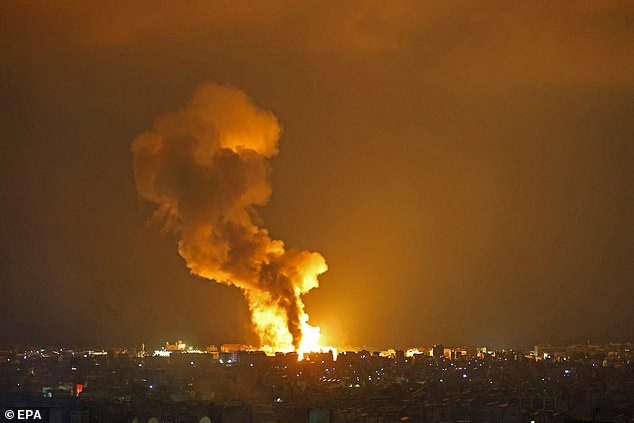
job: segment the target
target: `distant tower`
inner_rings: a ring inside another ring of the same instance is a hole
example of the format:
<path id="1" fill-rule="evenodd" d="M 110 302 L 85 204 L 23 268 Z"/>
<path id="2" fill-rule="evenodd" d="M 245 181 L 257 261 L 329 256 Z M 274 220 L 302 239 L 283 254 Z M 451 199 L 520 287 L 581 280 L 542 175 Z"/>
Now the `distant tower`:
<path id="1" fill-rule="evenodd" d="M 433 346 L 432 353 L 432 354 L 435 359 L 439 359 L 443 358 L 444 354 L 444 346 L 441 344 L 436 344 Z"/>

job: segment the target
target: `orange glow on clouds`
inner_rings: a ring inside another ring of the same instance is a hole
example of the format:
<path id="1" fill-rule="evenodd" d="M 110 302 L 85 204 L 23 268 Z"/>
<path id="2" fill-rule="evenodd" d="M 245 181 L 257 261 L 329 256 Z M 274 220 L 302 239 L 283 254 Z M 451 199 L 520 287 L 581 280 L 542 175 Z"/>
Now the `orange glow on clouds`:
<path id="1" fill-rule="evenodd" d="M 260 339 L 260 345 L 281 352 L 297 351 L 302 358 L 305 352 L 321 351 L 320 328 L 309 325 L 302 296 L 319 285 L 318 276 L 328 269 L 324 258 L 319 253 L 286 248 L 282 240 L 271 239 L 267 229 L 260 226 L 255 207 L 267 204 L 271 191 L 269 180 L 269 159 L 278 153 L 278 140 L 281 130 L 277 119 L 273 114 L 258 107 L 239 89 L 206 83 L 199 88 L 185 108 L 165 115 L 156 120 L 153 128 L 136 138 L 132 145 L 137 191 L 146 199 L 159 204 L 153 219 L 161 223 L 164 229 L 177 236 L 179 253 L 192 273 L 209 280 L 239 288 L 247 300 L 254 329 Z"/>

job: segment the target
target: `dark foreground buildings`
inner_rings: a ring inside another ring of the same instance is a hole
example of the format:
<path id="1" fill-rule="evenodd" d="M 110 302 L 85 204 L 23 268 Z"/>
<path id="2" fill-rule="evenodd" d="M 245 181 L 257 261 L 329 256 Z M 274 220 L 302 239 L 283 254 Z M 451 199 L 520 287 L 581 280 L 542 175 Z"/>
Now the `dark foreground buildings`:
<path id="1" fill-rule="evenodd" d="M 568 347 L 538 346 L 531 352 L 508 351 L 489 353 L 480 350 L 433 348 L 417 354 L 394 351 L 385 354 L 363 351 L 339 354 L 336 361 L 327 353 L 314 354 L 299 362 L 294 354 L 267 357 L 263 353 L 242 351 L 237 348 L 225 348 L 218 351 L 164 350 L 156 355 L 126 350 L 110 351 L 82 351 L 62 349 L 0 351 L 0 408 L 39 407 L 46 411 L 50 422 L 79 423 L 133 422 L 138 423 L 210 423 L 303 422 L 317 423 L 442 422 L 634 422 L 634 369 L 630 343 Z"/>

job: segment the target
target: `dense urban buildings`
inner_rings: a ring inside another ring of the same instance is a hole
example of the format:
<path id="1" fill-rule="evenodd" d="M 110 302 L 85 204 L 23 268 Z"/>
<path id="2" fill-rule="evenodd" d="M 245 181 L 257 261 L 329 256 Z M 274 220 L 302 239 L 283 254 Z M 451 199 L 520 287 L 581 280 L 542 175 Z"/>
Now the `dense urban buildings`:
<path id="1" fill-rule="evenodd" d="M 406 350 L 370 351 L 366 350 L 309 354 L 300 361 L 295 353 L 270 355 L 239 344 L 193 348 L 179 341 L 148 352 L 143 344 L 137 349 L 88 350 L 63 348 L 6 349 L 0 353 L 0 405 L 7 407 L 39 407 L 46 412 L 49 422 L 222 423 L 291 422 L 360 422 L 365 423 L 412 422 L 577 422 L 581 421 L 634 422 L 634 367 L 632 363 L 632 344 L 587 344 L 564 347 L 537 345 L 530 351 L 489 351 L 485 348 L 448 348 L 442 345 Z"/>

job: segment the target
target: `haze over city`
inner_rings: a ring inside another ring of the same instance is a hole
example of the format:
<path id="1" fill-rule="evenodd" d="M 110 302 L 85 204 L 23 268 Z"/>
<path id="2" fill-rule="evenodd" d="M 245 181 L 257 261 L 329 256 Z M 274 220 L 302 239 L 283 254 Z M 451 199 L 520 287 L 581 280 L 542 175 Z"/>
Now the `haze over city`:
<path id="1" fill-rule="evenodd" d="M 503 348 L 532 346 L 538 343 L 632 342 L 634 333 L 633 181 L 634 133 L 634 7 L 625 1 L 548 3 L 520 2 L 381 2 L 332 4 L 313 2 L 249 5 L 192 1 L 186 5 L 117 2 L 76 4 L 2 1 L 0 70 L 2 143 L 0 158 L 0 308 L 0 345 L 160 345 L 180 338 L 197 345 L 230 343 L 260 345 L 272 330 L 250 314 L 254 299 L 240 292 L 275 292 L 251 284 L 242 267 L 208 266 L 191 258 L 202 250 L 185 236 L 194 208 L 214 217 L 225 191 L 215 197 L 205 190 L 216 183 L 250 197 L 227 205 L 218 221 L 245 224 L 275 254 L 276 275 L 305 275 L 297 269 L 311 268 L 310 277 L 291 277 L 278 305 L 289 323 L 282 346 L 298 348 L 305 310 L 311 325 L 321 327 L 321 344 L 345 347 L 404 348 L 438 343 Z M 255 184 L 235 185 L 214 168 L 213 177 L 190 170 L 206 160 L 196 154 L 216 152 L 219 145 L 254 166 Z M 176 161 L 163 157 L 151 189 L 141 183 L 146 168 L 134 147 L 145 135 L 174 148 Z M 178 136 L 195 134 L 210 121 L 212 142 L 199 151 Z M 215 142 L 225 134 L 244 133 L 244 127 L 258 142 Z M 178 217 L 176 228 L 151 218 L 158 206 Z M 169 208 L 176 201 L 188 210 Z M 222 256 L 206 250 L 205 258 Z"/>

